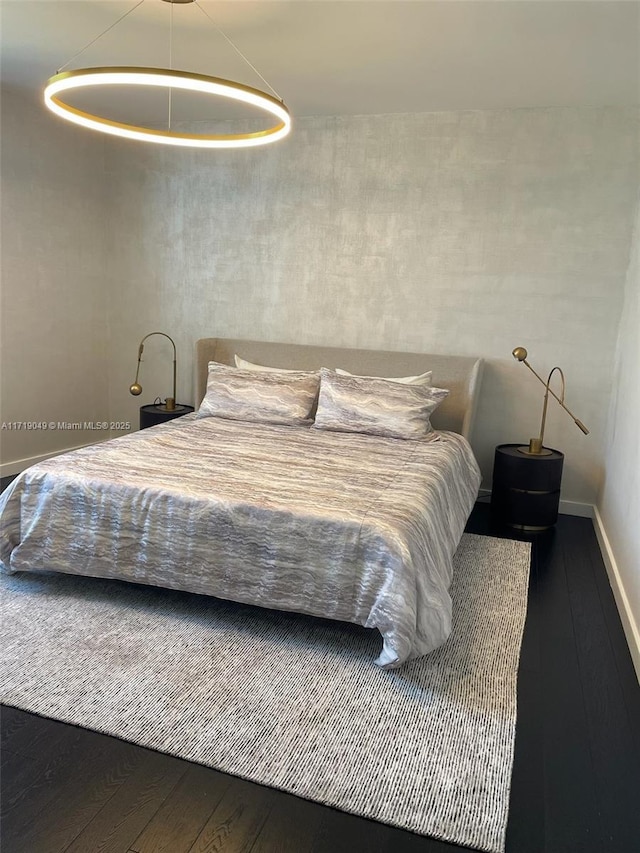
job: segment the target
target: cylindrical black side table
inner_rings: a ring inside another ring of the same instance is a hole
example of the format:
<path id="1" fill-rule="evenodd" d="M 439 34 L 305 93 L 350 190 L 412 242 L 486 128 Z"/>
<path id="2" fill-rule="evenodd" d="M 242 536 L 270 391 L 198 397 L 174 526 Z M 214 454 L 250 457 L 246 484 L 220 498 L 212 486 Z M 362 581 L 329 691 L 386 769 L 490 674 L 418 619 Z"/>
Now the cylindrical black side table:
<path id="1" fill-rule="evenodd" d="M 164 404 L 150 404 L 140 407 L 140 430 L 174 419 L 194 411 L 194 407 L 187 405 L 177 404 L 173 410 L 167 410 Z"/>
<path id="2" fill-rule="evenodd" d="M 557 521 L 564 456 L 561 452 L 552 449 L 550 455 L 528 455 L 519 451 L 520 444 L 506 444 L 497 446 L 495 452 L 491 501 L 492 515 L 501 522 L 515 528 L 526 531 L 534 531 L 543 530 L 554 525 Z"/>

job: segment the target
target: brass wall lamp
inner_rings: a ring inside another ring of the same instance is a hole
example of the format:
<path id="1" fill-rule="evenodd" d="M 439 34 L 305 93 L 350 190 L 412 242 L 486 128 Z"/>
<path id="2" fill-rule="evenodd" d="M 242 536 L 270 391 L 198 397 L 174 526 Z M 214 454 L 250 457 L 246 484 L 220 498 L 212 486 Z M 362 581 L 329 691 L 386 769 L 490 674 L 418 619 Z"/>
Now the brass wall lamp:
<path id="1" fill-rule="evenodd" d="M 564 403 L 565 389 L 565 379 L 561 368 L 556 366 L 550 372 L 546 382 L 542 378 L 531 366 L 527 360 L 527 350 L 523 347 L 517 347 L 511 352 L 515 359 L 525 364 L 536 377 L 545 387 L 544 399 L 539 437 L 531 438 L 528 446 L 517 447 L 518 451 L 524 454 L 537 456 L 544 455 L 551 455 L 552 451 L 543 447 L 544 432 L 549 394 L 553 396 L 564 410 L 568 413 L 582 432 L 587 436 L 590 432 L 581 421 L 574 416 Z M 550 387 L 550 382 L 555 371 L 559 372 L 562 383 L 561 395 L 559 398 Z"/>
<path id="2" fill-rule="evenodd" d="M 172 338 L 164 332 L 153 332 L 146 335 L 139 344 L 137 369 L 134 382 L 129 389 L 130 393 L 135 396 L 139 396 L 142 391 L 142 387 L 138 381 L 139 377 L 140 365 L 144 348 L 144 342 L 150 337 L 154 335 L 159 335 L 163 336 L 169 340 L 173 347 L 173 375 L 172 396 L 166 398 L 164 408 L 168 411 L 176 411 L 176 347 Z"/>

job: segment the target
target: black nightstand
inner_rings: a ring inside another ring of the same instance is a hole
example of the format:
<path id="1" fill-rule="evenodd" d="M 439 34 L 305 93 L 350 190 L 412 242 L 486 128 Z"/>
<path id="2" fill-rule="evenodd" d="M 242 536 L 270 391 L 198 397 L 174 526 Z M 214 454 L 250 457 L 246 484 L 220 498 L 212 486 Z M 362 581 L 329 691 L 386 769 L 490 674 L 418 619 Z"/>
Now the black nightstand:
<path id="1" fill-rule="evenodd" d="M 497 446 L 495 452 L 491 501 L 492 513 L 497 520 L 512 527 L 526 531 L 544 530 L 554 525 L 557 521 L 564 456 L 561 452 L 552 449 L 550 455 L 529 455 L 521 453 L 518 449 L 522 444 L 506 444 Z"/>
<path id="2" fill-rule="evenodd" d="M 194 407 L 186 405 L 177 404 L 173 410 L 167 410 L 164 404 L 149 404 L 140 407 L 140 428 L 141 430 L 182 416 L 194 411 Z"/>

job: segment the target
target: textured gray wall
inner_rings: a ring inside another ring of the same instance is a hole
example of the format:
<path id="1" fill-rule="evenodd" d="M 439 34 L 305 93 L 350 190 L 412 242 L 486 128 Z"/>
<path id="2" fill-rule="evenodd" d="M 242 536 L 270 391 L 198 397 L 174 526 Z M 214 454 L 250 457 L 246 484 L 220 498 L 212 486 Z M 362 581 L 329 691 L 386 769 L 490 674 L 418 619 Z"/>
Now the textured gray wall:
<path id="1" fill-rule="evenodd" d="M 540 374 L 560 363 L 567 376 L 567 403 L 593 431 L 585 439 L 557 405 L 550 408 L 546 441 L 567 453 L 563 498 L 593 503 L 602 478 L 605 428 L 638 183 L 638 112 L 630 109 L 542 109 L 298 119 L 291 138 L 271 148 L 237 152 L 181 151 L 104 139 L 52 119 L 41 107 L 3 93 L 2 200 L 2 420 L 130 420 L 136 423 L 139 403 L 169 394 L 170 348 L 161 338 L 148 341 L 142 375 L 143 399 L 129 397 L 139 338 L 156 328 L 169 332 L 179 344 L 179 397 L 191 401 L 194 339 L 214 335 L 339 345 L 479 355 L 488 361 L 474 444 L 489 486 L 494 444 L 528 439 L 538 428 L 543 389 L 509 354 L 515 344 L 525 345 Z M 3 462 L 11 461 L 95 440 L 96 434 L 1 434 Z"/>
<path id="2" fill-rule="evenodd" d="M 637 671 L 640 679 L 640 399 L 640 206 L 636 221 L 634 249 L 628 273 L 617 349 L 606 454 L 606 471 L 598 506 L 613 552 L 622 587 L 627 600 L 627 617 L 631 624 L 630 631 L 635 635 L 634 642 L 630 641 Z"/>
<path id="3" fill-rule="evenodd" d="M 543 387 L 509 355 L 516 344 L 528 347 L 532 364 L 543 374 L 560 363 L 567 377 L 567 403 L 592 431 L 586 439 L 556 404 L 550 410 L 545 440 L 566 453 L 563 498 L 593 503 L 602 477 L 605 429 L 614 352 L 629 257 L 638 174 L 638 111 L 619 108 L 568 109 L 551 108 L 514 110 L 297 119 L 291 138 L 271 148 L 237 152 L 180 151 L 116 141 L 110 149 L 111 213 L 118 227 L 111 255 L 119 270 L 112 300 L 110 374 L 113 418 L 135 419 L 138 403 L 126 394 L 134 370 L 138 339 L 156 327 L 176 337 L 180 348 L 179 398 L 191 399 L 192 346 L 197 337 L 215 335 L 350 346 L 479 355 L 488 360 L 474 444 L 489 486 L 495 444 L 525 440 L 538 433 Z M 145 400 L 168 393 L 169 351 L 159 339 L 144 368 Z"/>
<path id="4" fill-rule="evenodd" d="M 0 358 L 1 421 L 6 422 L 106 422 L 109 416 L 107 370 L 107 317 L 108 275 L 105 234 L 110 225 L 105 216 L 104 141 L 96 135 L 85 133 L 52 116 L 32 97 L 3 88 L 0 102 L 2 126 L 1 173 L 2 181 L 1 212 L 2 249 L 0 274 L 2 280 Z M 10 463 L 109 437 L 108 431 L 3 429 L 0 433 L 1 462 Z"/>

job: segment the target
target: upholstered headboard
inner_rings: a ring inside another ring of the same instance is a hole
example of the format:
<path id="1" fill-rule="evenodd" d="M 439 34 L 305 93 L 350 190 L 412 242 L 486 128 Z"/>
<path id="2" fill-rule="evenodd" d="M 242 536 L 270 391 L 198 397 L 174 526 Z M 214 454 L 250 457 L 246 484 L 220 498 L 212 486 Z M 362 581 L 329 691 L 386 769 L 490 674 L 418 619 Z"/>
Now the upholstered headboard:
<path id="1" fill-rule="evenodd" d="M 275 367 L 306 370 L 316 370 L 322 367 L 342 368 L 356 374 L 385 376 L 389 377 L 420 374 L 429 370 L 433 371 L 432 385 L 450 390 L 450 394 L 431 417 L 435 429 L 456 431 L 469 438 L 472 430 L 481 379 L 482 360 L 470 357 L 353 349 L 215 338 L 199 339 L 196 345 L 196 407 L 205 395 L 209 360 L 233 366 L 235 353 L 249 361 Z"/>

